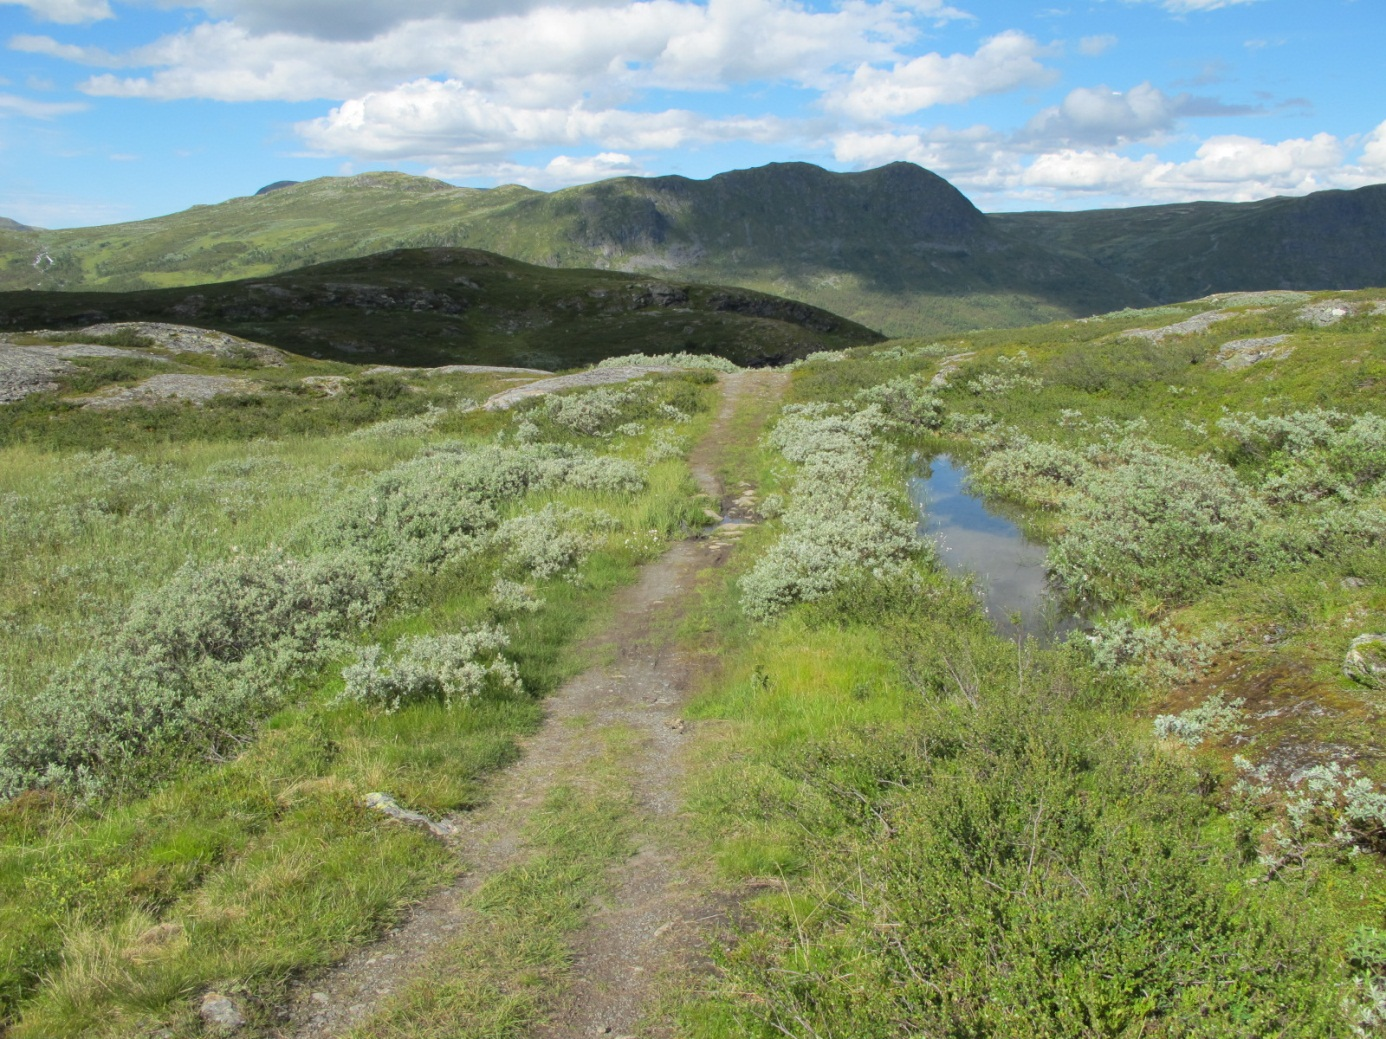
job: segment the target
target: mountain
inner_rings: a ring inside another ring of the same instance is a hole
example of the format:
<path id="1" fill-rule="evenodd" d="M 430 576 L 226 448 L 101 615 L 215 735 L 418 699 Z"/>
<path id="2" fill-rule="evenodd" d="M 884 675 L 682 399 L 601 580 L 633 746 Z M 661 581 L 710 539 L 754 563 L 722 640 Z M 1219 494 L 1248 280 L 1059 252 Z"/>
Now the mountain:
<path id="1" fill-rule="evenodd" d="M 39 231 L 41 229 L 20 223 L 10 218 L 0 217 L 0 230 L 23 231 Z"/>
<path id="2" fill-rule="evenodd" d="M 1240 204 L 1206 203 L 1078 213 L 983 214 L 946 180 L 910 163 L 896 163 L 860 173 L 832 173 L 806 163 L 778 163 L 697 181 L 681 177 L 619 178 L 546 194 L 514 185 L 482 190 L 394 172 L 321 179 L 137 223 L 61 231 L 0 231 L 0 288 L 131 290 L 260 277 L 313 264 L 401 248 L 460 247 L 488 250 L 539 265 L 630 270 L 695 282 L 737 285 L 798 299 L 892 334 L 932 335 L 985 326 L 1011 326 L 1175 300 L 1222 290 L 1289 287 L 1330 288 L 1386 282 L 1382 187 Z"/>
<path id="3" fill-rule="evenodd" d="M 1386 185 L 1373 185 L 1350 191 L 1327 190 L 1296 198 L 1279 197 L 1248 203 L 1196 203 L 1068 213 L 1038 212 L 993 215 L 992 226 L 1008 237 L 1088 257 L 1158 303 L 1174 302 L 1219 292 L 1268 289 L 1350 289 L 1386 285 Z"/>
<path id="4" fill-rule="evenodd" d="M 285 188 L 293 186 L 301 182 L 292 180 L 279 180 L 266 185 L 254 192 L 256 196 L 263 196 Z"/>
<path id="5" fill-rule="evenodd" d="M 882 335 L 813 306 L 752 291 L 635 276 L 621 272 L 543 268 L 478 250 L 434 248 L 393 251 L 312 266 L 268 277 L 186 287 L 126 292 L 28 291 L 0 293 L 0 331 L 73 328 L 112 321 L 162 321 L 220 330 L 309 356 L 425 365 L 455 363 L 497 364 L 562 369 L 630 353 L 713 352 L 744 365 L 779 364 L 817 351 L 879 342 Z"/>
<path id="6" fill-rule="evenodd" d="M 681 177 L 622 178 L 548 194 L 513 185 L 486 190 L 456 187 L 427 178 L 385 172 L 310 181 L 272 192 L 131 224 L 28 234 L 0 233 L 0 288 L 132 290 L 263 276 L 325 261 L 412 247 L 477 247 L 546 266 L 627 269 L 692 281 L 732 284 L 800 299 L 875 327 L 924 332 L 987 324 L 1016 324 L 1146 302 L 1142 296 L 1086 259 L 1000 238 L 982 213 L 944 179 L 902 162 L 862 173 L 834 174 L 804 163 L 781 163 L 696 181 Z M 50 260 L 34 266 L 41 249 Z"/>

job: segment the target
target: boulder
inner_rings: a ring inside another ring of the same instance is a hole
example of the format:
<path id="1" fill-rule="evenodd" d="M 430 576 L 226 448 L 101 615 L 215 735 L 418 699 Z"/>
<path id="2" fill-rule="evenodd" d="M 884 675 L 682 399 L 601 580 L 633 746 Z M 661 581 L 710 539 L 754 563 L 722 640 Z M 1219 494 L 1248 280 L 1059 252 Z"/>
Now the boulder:
<path id="1" fill-rule="evenodd" d="M 1365 633 L 1354 638 L 1350 645 L 1342 666 L 1343 672 L 1347 677 L 1369 688 L 1376 689 L 1386 687 L 1386 633 Z"/>

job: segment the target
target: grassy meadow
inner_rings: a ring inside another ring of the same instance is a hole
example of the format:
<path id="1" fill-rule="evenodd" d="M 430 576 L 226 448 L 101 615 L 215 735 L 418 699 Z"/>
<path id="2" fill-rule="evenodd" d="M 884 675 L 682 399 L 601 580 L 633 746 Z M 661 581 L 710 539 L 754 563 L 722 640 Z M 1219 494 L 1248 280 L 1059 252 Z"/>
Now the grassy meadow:
<path id="1" fill-rule="evenodd" d="M 301 429 L 294 406 L 136 408 L 95 414 L 53 407 L 39 424 L 42 401 L 9 406 L 18 426 L 3 451 L 3 686 L 5 802 L 0 815 L 0 1016 L 14 1036 L 197 1034 L 196 993 L 231 987 L 259 1025 L 270 1024 L 289 981 L 375 935 L 413 900 L 455 875 L 457 860 L 431 837 L 380 822 L 361 797 L 379 789 L 434 817 L 476 804 L 487 775 L 516 758 L 516 741 L 539 722 L 539 700 L 581 664 L 571 648 L 600 618 L 608 596 L 700 515 L 682 452 L 708 420 L 711 376 L 693 372 L 588 394 L 575 406 L 526 405 L 513 414 L 464 410 L 467 403 L 506 385 L 481 376 L 353 378 L 339 396 L 314 402 L 321 430 Z"/>
<path id="2" fill-rule="evenodd" d="M 1359 636 L 1386 631 L 1386 291 L 1339 294 L 1249 294 L 1083 320 L 826 351 L 791 366 L 785 399 L 747 397 L 719 430 L 718 472 L 728 489 L 750 488 L 760 519 L 700 581 L 678 636 L 707 668 L 686 717 L 693 754 L 678 841 L 689 868 L 735 910 L 709 934 L 710 970 L 662 980 L 648 1030 L 693 1039 L 938 1037 L 1371 1036 L 1386 1032 L 1386 768 L 1380 736 L 1386 677 L 1344 663 Z M 196 1009 L 202 992 L 230 992 L 264 1035 L 295 985 L 367 941 L 467 865 L 422 831 L 386 824 L 361 803 L 374 790 L 432 817 L 475 806 L 542 719 L 542 698 L 590 663 L 575 649 L 640 565 L 706 524 L 687 458 L 719 407 L 715 375 L 699 369 L 532 400 L 505 414 L 467 407 L 507 384 L 498 376 L 364 376 L 350 366 L 290 359 L 249 402 L 89 412 L 62 402 L 120 379 L 103 359 L 56 393 L 0 408 L 0 632 L 0 1031 L 18 1037 L 207 1035 Z M 583 783 L 556 788 L 525 817 L 532 859 L 492 874 L 467 903 L 481 920 L 362 1020 L 356 1036 L 516 1037 L 530 1033 L 571 969 L 571 936 L 593 917 L 639 826 L 625 744 L 612 731 Z M 1086 623 L 1065 640 L 1017 642 L 992 626 L 966 577 L 950 574 L 918 530 L 905 485 L 924 459 L 944 451 L 967 466 L 971 487 L 1045 544 L 1056 590 Z M 279 390 L 313 372 L 346 377 L 333 396 Z"/>
<path id="3" fill-rule="evenodd" d="M 663 1010 L 686 1036 L 1342 1036 L 1379 1034 L 1386 1022 L 1386 844 L 1381 689 L 1346 678 L 1341 665 L 1355 635 L 1386 629 L 1380 389 L 1386 369 L 1386 317 L 1369 313 L 1381 293 L 1346 294 L 1358 314 L 1321 329 L 1299 320 L 1303 298 L 1235 298 L 936 342 L 905 341 L 808 360 L 796 371 L 783 419 L 744 467 L 759 474 L 781 517 L 755 532 L 688 622 L 689 639 L 721 648 L 722 667 L 691 710 L 702 734 L 693 855 L 715 857 L 723 883 L 742 891 L 749 908 L 719 943 L 714 983 L 693 982 Z M 917 457 L 945 451 L 968 462 L 973 485 L 1044 541 L 1068 599 L 1087 613 L 1088 629 L 1056 645 L 1003 638 L 981 613 L 966 581 L 943 571 L 931 549 L 891 552 L 891 515 L 859 519 L 850 562 L 839 566 L 830 518 L 855 492 L 822 484 L 813 470 L 854 444 L 871 459 L 856 469 L 864 486 L 893 486 L 895 516 L 908 516 L 903 484 Z M 1218 363 L 1223 343 L 1283 335 L 1281 355 L 1238 368 Z M 1231 316 L 1201 332 L 1154 343 L 1122 333 L 1171 324 L 1219 307 Z M 786 601 L 764 610 L 767 559 Z"/>

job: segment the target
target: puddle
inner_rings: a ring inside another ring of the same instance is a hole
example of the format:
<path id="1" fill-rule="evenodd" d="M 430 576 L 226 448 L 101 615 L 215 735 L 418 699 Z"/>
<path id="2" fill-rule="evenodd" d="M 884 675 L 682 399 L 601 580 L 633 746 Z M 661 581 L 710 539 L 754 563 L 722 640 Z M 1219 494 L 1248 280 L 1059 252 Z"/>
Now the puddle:
<path id="1" fill-rule="evenodd" d="M 920 511 L 919 534 L 935 542 L 942 565 L 952 574 L 972 576 L 984 609 L 998 632 L 1009 637 L 1056 641 L 1081 625 L 1081 619 L 1073 614 L 1062 615 L 1045 571 L 1046 547 L 1026 538 L 1015 523 L 987 507 L 981 498 L 965 488 L 967 469 L 947 455 L 938 455 L 924 464 L 921 475 L 909 480 L 909 495 Z"/>

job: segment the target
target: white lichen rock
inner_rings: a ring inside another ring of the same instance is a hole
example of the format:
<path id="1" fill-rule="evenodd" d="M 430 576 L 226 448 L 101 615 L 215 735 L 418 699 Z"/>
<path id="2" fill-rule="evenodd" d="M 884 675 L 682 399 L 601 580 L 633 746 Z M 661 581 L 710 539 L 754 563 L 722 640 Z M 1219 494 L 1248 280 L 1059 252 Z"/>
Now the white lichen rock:
<path id="1" fill-rule="evenodd" d="M 1386 633 L 1365 633 L 1354 638 L 1345 657 L 1342 668 L 1344 674 L 1354 681 L 1373 689 L 1386 687 Z"/>

